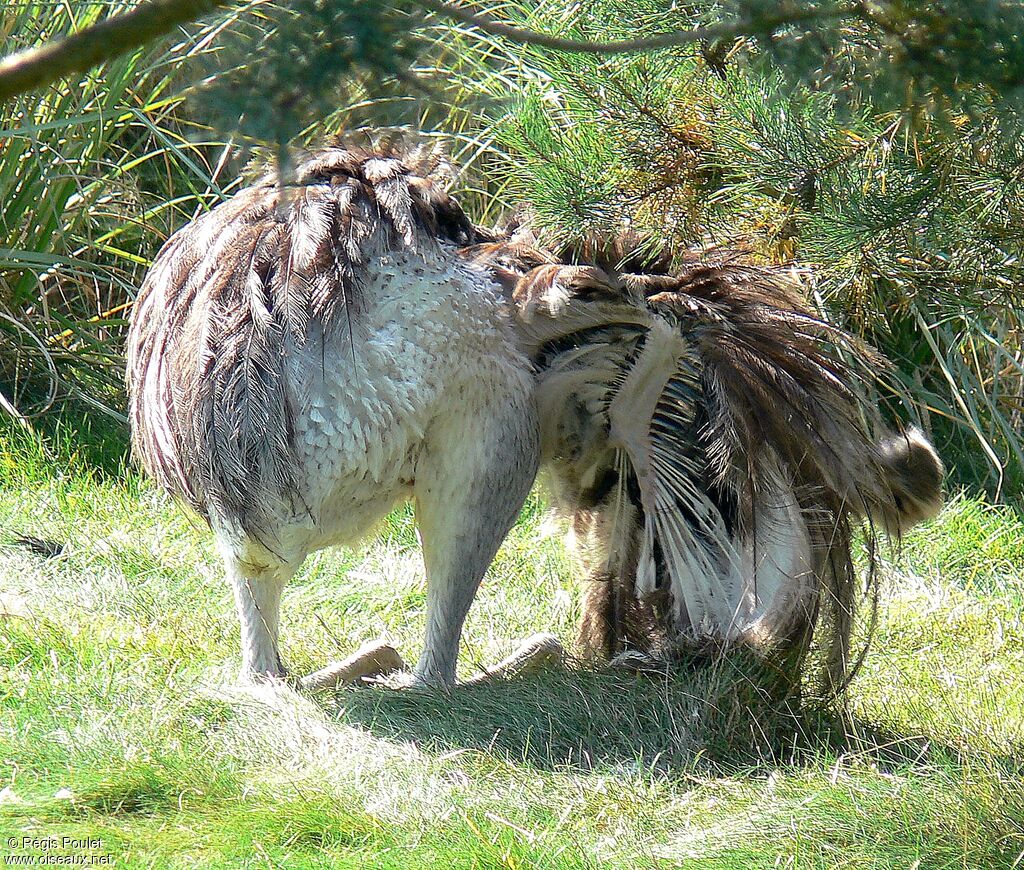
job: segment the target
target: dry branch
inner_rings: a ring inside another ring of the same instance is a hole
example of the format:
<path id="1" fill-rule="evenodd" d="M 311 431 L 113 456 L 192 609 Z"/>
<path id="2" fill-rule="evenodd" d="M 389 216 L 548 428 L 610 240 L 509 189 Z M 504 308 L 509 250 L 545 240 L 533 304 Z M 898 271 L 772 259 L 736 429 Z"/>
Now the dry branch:
<path id="1" fill-rule="evenodd" d="M 443 17 L 450 18 L 475 27 L 485 32 L 521 44 L 532 45 L 570 52 L 598 54 L 617 54 L 634 53 L 719 39 L 725 39 L 757 34 L 771 34 L 785 26 L 812 20 L 832 20 L 857 16 L 862 13 L 856 5 L 817 9 L 805 9 L 783 8 L 773 16 L 762 16 L 755 20 L 745 20 L 672 31 L 627 40 L 599 42 L 559 37 L 505 24 L 482 12 L 477 12 L 444 0 L 417 0 L 419 5 Z"/>
<path id="2" fill-rule="evenodd" d="M 68 75 L 83 72 L 100 63 L 143 46 L 153 40 L 169 33 L 177 27 L 191 22 L 226 4 L 226 0 L 150 0 L 129 12 L 106 19 L 61 39 L 21 51 L 0 60 L 0 102 Z"/>

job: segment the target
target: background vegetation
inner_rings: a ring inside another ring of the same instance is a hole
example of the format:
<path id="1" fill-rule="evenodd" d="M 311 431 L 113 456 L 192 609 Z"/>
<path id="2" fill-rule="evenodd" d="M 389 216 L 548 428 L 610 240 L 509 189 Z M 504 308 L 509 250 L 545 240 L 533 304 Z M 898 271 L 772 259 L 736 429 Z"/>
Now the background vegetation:
<path id="1" fill-rule="evenodd" d="M 1024 471 L 1024 357 L 1021 349 L 1024 152 L 1020 110 L 1024 79 L 1024 10 L 1010 2 L 734 3 L 669 4 L 656 0 L 476 4 L 513 24 L 582 41 L 605 41 L 703 26 L 733 27 L 752 36 L 711 38 L 637 54 L 579 54 L 525 43 L 403 3 L 252 0 L 86 73 L 2 104 L 0 121 L 0 404 L 28 417 L 68 394 L 118 414 L 121 343 L 127 308 L 150 259 L 169 232 L 233 191 L 254 149 L 315 141 L 337 131 L 399 124 L 444 138 L 463 167 L 461 196 L 481 222 L 499 222 L 529 201 L 531 222 L 553 246 L 629 228 L 648 248 L 738 244 L 765 258 L 810 266 L 815 302 L 833 318 L 867 337 L 897 363 L 897 378 L 879 381 L 879 399 L 899 418 L 917 418 L 935 435 L 960 480 L 998 491 L 1017 491 Z M 134 2 L 18 2 L 7 5 L 2 30 L 6 48 L 32 46 L 132 7 Z"/>

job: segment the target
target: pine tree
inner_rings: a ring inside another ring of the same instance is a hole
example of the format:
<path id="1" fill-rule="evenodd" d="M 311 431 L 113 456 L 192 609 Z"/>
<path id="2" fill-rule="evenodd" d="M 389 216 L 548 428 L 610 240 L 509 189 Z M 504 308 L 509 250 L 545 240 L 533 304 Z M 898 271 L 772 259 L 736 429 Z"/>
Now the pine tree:
<path id="1" fill-rule="evenodd" d="M 528 202 L 534 223 L 555 246 L 630 229 L 654 249 L 717 245 L 741 246 L 770 261 L 809 266 L 815 301 L 829 316 L 868 339 L 896 363 L 896 380 L 879 379 L 878 399 L 918 418 L 958 462 L 961 479 L 985 478 L 996 488 L 1019 480 L 1024 466 L 1024 382 L 1022 260 L 1024 249 L 1024 149 L 1019 108 L 1021 42 L 996 3 L 970 4 L 883 4 L 891 22 L 912 6 L 921 20 L 914 45 L 862 22 L 825 31 L 811 27 L 771 39 L 740 39 L 624 56 L 582 55 L 516 45 L 496 39 L 466 40 L 448 54 L 459 58 L 456 74 L 461 87 L 486 105 L 474 139 L 488 144 L 478 164 L 505 210 Z M 720 21 L 728 9 L 687 8 L 646 0 L 553 1 L 535 7 L 517 6 L 523 26 L 596 41 Z"/>

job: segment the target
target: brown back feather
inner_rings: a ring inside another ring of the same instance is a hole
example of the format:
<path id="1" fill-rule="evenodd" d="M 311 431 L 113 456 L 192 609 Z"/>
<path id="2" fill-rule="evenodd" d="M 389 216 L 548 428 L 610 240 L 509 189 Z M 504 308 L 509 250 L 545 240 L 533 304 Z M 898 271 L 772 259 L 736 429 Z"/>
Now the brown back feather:
<path id="1" fill-rule="evenodd" d="M 311 155 L 297 165 L 294 185 L 283 186 L 271 175 L 177 232 L 160 251 L 136 299 L 128 343 L 128 381 L 134 452 L 155 480 L 209 520 L 212 511 L 236 521 L 251 533 L 261 532 L 270 506 L 295 500 L 292 454 L 294 402 L 284 372 L 285 356 L 313 336 L 322 337 L 359 314 L 359 277 L 370 255 L 396 249 L 418 250 L 438 242 L 466 246 L 479 238 L 468 219 L 435 178 L 416 174 L 417 162 L 406 163 L 399 152 L 334 147 Z"/>

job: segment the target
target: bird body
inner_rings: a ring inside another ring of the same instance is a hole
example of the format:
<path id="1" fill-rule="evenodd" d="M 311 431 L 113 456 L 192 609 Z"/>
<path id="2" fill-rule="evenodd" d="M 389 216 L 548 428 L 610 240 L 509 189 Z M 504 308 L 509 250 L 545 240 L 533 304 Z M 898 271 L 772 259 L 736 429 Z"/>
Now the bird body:
<path id="1" fill-rule="evenodd" d="M 456 247 L 472 240 L 473 227 L 426 171 L 389 153 L 336 148 L 313 155 L 299 165 L 294 187 L 271 178 L 243 191 L 172 237 L 158 256 L 135 305 L 129 343 L 129 382 L 134 450 L 157 481 L 209 520 L 235 590 L 243 636 L 243 670 L 250 674 L 284 674 L 276 644 L 281 589 L 309 552 L 335 544 L 353 542 L 403 499 L 415 499 L 428 576 L 428 638 L 416 675 L 425 682 L 451 683 L 463 618 L 487 567 L 532 485 L 539 456 L 531 367 L 515 334 L 507 301 L 487 272 L 457 256 Z"/>
<path id="2" fill-rule="evenodd" d="M 826 686 L 840 688 L 851 673 L 850 635 L 860 596 L 853 558 L 852 530 L 865 522 L 869 543 L 878 529 L 895 536 L 939 511 L 943 466 L 922 433 L 912 427 L 900 434 L 871 434 L 882 425 L 864 399 L 868 383 L 885 364 L 872 350 L 808 310 L 791 269 L 754 265 L 732 252 L 706 251 L 684 257 L 674 272 L 605 271 L 592 251 L 623 246 L 606 241 L 572 256 L 582 264 L 561 263 L 543 251 L 527 257 L 518 243 L 481 245 L 463 254 L 490 263 L 512 291 L 523 341 L 538 369 L 537 395 L 542 427 L 542 459 L 553 501 L 572 521 L 574 541 L 588 579 L 580 638 L 585 653 L 606 658 L 635 648 L 666 656 L 675 647 L 747 645 L 786 659 L 789 676 L 798 678 L 802 660 L 813 642 L 825 653 Z"/>
<path id="3" fill-rule="evenodd" d="M 295 398 L 293 443 L 297 499 L 276 522 L 294 522 L 299 552 L 355 540 L 398 502 L 411 497 L 419 454 L 432 423 L 439 418 L 470 419 L 474 413 L 474 391 L 465 389 L 467 381 L 502 389 L 517 383 L 524 394 L 530 393 L 529 364 L 512 335 L 500 297 L 487 277 L 443 251 L 431 258 L 399 251 L 367 262 L 367 278 L 360 291 L 365 300 L 354 314 L 351 334 L 344 328 L 309 337 L 285 362 L 285 375 Z M 454 452 L 468 451 L 473 445 L 467 442 L 446 445 Z"/>

